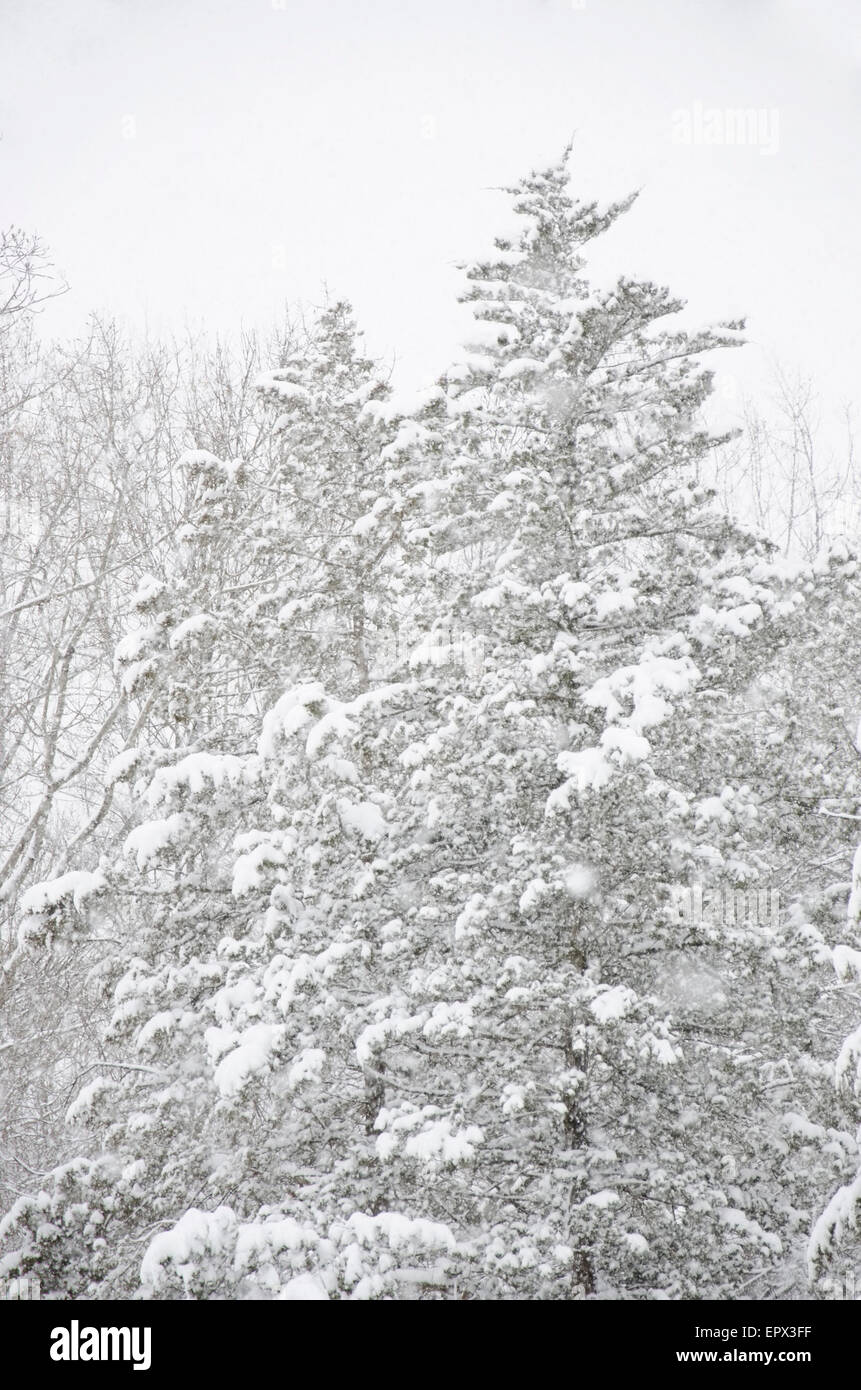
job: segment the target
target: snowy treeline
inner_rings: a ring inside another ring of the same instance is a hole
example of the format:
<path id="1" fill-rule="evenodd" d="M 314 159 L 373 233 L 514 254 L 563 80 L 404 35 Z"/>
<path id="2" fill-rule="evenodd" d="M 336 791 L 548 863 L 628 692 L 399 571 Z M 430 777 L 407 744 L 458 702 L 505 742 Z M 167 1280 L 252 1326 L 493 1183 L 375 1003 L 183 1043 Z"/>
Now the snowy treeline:
<path id="1" fill-rule="evenodd" d="M 828 1297 L 857 1260 L 861 867 L 845 919 L 861 799 L 858 562 L 828 522 L 853 499 L 808 477 L 815 531 L 773 478 L 756 528 L 726 513 L 720 495 L 751 449 L 753 495 L 765 501 L 763 438 L 717 439 L 704 421 L 716 351 L 740 346 L 740 323 L 694 332 L 679 326 L 681 302 L 663 287 L 624 277 L 608 292 L 587 280 L 587 246 L 633 206 L 576 202 L 565 159 L 510 189 L 523 231 L 465 271 L 474 328 L 462 358 L 409 409 L 392 398 L 385 369 L 366 357 L 348 304 L 338 302 L 267 343 L 246 337 L 238 348 L 130 346 L 115 328 L 95 320 L 87 342 L 44 349 L 31 323 L 48 267 L 38 243 L 7 233 L 2 267 L 11 293 L 0 323 L 3 497 L 0 771 L 2 934 L 0 941 L 0 1276 L 35 1275 L 55 1298 L 551 1298 Z M 721 911 L 690 911 L 703 892 Z"/>

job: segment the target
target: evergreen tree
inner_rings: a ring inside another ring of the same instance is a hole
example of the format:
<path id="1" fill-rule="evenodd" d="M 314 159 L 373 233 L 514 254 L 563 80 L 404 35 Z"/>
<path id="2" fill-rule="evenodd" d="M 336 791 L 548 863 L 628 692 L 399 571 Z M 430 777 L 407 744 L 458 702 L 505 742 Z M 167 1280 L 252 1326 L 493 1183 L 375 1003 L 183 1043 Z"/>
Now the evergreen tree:
<path id="1" fill-rule="evenodd" d="M 737 776 L 756 733 L 721 725 L 712 712 L 725 689 L 737 704 L 831 572 L 852 573 L 851 558 L 836 552 L 816 571 L 778 563 L 768 545 L 730 522 L 692 478 L 715 441 L 699 420 L 711 379 L 702 354 L 738 342 L 738 325 L 690 334 L 673 321 L 682 304 L 656 285 L 623 278 L 610 293 L 589 290 L 581 251 L 630 207 L 630 200 L 602 211 L 571 198 L 565 160 L 512 189 L 525 231 L 467 272 L 475 342 L 412 418 L 397 417 L 374 368 L 360 356 L 345 307 L 324 314 L 310 346 L 263 383 L 282 413 L 283 455 L 273 476 L 248 488 L 240 466 L 201 454 L 188 461 L 201 478 L 186 570 L 172 590 L 145 585 L 138 598 L 148 621 L 121 651 L 130 692 L 151 691 L 160 735 L 119 771 L 136 779 L 141 816 L 119 861 L 29 891 L 23 932 L 36 940 L 89 910 L 128 941 L 104 973 L 115 1004 L 106 1067 L 72 1104 L 72 1120 L 91 1132 L 89 1151 L 6 1217 L 7 1269 L 38 1270 L 45 1289 L 67 1295 L 516 1298 L 728 1296 L 784 1249 L 778 1196 L 762 1175 L 779 1150 L 749 1132 L 759 1093 L 733 1108 L 741 1078 L 776 1061 L 762 1044 L 781 1001 L 762 1003 L 763 982 L 787 945 L 773 922 L 692 919 L 672 885 L 750 887 L 770 864 L 758 827 L 761 792 Z"/>
<path id="2" fill-rule="evenodd" d="M 832 1271 L 840 1255 L 848 1262 L 850 1241 L 857 1251 L 861 1205 L 861 1165 L 857 1165 L 813 1222 L 808 1249 L 808 1269 L 811 1282 L 827 1289 L 833 1285 Z M 861 1026 L 856 1026 L 843 1042 L 832 1072 L 834 1089 L 847 1114 L 847 1125 L 856 1131 L 857 1138 L 853 1156 L 857 1161 L 861 1144 L 861 1128 L 857 1128 L 861 1098 Z M 861 920 L 861 847 L 853 858 L 852 889 L 848 903 L 847 941 L 840 942 L 830 954 L 837 977 L 846 986 L 861 981 L 861 938 L 858 933 Z M 838 1296 L 847 1296 L 842 1286 L 838 1284 Z M 854 1273 L 857 1264 L 854 1260 L 847 1267 Z M 856 1296 L 854 1282 L 849 1297 Z"/>

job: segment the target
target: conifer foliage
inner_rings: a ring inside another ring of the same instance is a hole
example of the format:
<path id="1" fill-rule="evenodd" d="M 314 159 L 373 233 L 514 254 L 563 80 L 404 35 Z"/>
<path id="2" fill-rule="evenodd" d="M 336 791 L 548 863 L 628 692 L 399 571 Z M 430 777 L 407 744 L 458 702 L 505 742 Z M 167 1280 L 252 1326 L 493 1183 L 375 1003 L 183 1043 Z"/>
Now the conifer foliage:
<path id="1" fill-rule="evenodd" d="M 327 308 L 303 345 L 260 380 L 261 409 L 273 413 L 279 448 L 264 469 L 196 450 L 182 460 L 193 499 L 173 579 L 142 578 L 117 668 L 128 697 L 146 711 L 137 744 L 111 771 L 133 791 L 136 821 L 115 854 L 26 893 L 20 934 L 32 946 L 90 929 L 118 941 L 98 975 L 112 1010 L 100 1067 L 69 1108 L 81 1154 L 16 1204 L 2 1223 L 6 1269 L 37 1274 L 59 1297 L 520 1298 L 730 1296 L 761 1267 L 791 1261 L 804 1236 L 780 1185 L 762 1178 L 788 1150 L 758 1079 L 785 1060 L 776 1024 L 792 988 L 797 938 L 780 922 L 691 921 L 672 885 L 745 890 L 776 866 L 763 825 L 767 787 L 743 777 L 758 735 L 737 715 L 750 684 L 800 628 L 822 591 L 852 580 L 855 561 L 837 549 L 814 566 L 790 565 L 720 512 L 697 476 L 718 441 L 701 421 L 712 378 L 705 354 L 739 344 L 739 323 L 693 332 L 678 325 L 682 303 L 660 286 L 631 278 L 597 291 L 586 278 L 585 249 L 631 209 L 632 198 L 602 210 L 571 195 L 566 157 L 510 189 L 523 231 L 467 269 L 465 298 L 474 319 L 465 354 L 408 415 L 396 409 L 380 369 L 365 357 L 347 304 Z M 852 1163 L 852 1136 L 840 1130 L 839 1164 Z"/>

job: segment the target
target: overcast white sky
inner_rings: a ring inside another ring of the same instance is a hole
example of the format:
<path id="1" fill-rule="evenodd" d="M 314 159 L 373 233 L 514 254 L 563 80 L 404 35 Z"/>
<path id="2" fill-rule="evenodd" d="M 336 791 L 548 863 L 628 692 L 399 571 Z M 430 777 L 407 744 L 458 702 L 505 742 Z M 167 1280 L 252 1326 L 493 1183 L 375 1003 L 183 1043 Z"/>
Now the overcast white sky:
<path id="1" fill-rule="evenodd" d="M 93 307 L 156 330 L 200 323 L 217 330 L 271 325 L 285 300 L 321 301 L 321 283 L 353 300 L 373 350 L 396 356 L 402 382 L 416 385 L 442 369 L 460 338 L 456 262 L 482 249 L 510 223 L 497 187 L 557 155 L 576 129 L 573 171 L 580 196 L 610 198 L 640 186 L 643 196 L 602 248 L 599 271 L 647 274 L 687 297 L 698 319 L 747 315 L 753 347 L 733 355 L 728 369 L 747 388 L 758 384 L 766 355 L 815 376 L 831 403 L 859 396 L 858 268 L 861 190 L 861 0 L 361 0 L 0 0 L 0 219 L 40 232 L 73 287 L 49 320 L 56 332 L 75 330 Z M 709 110 L 761 112 L 760 143 L 681 141 L 683 110 L 695 136 L 704 133 Z"/>

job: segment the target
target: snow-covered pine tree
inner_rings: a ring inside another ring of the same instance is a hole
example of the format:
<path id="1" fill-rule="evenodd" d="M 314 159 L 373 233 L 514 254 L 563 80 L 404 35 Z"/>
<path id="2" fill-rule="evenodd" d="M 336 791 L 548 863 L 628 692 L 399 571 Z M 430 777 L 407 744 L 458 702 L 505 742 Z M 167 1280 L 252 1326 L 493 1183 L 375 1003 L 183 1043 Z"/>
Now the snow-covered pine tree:
<path id="1" fill-rule="evenodd" d="M 838 1296 L 856 1298 L 861 1217 L 861 1163 L 855 1172 L 832 1196 L 813 1223 L 808 1248 L 808 1271 L 811 1284 L 830 1290 L 836 1282 Z M 846 1116 L 846 1127 L 856 1131 L 856 1160 L 861 1150 L 861 1023 L 844 1040 L 832 1072 L 834 1089 Z M 858 997 L 857 985 L 861 976 L 861 846 L 855 853 L 852 870 L 852 889 L 848 903 L 847 940 L 840 943 L 830 953 L 836 975 L 845 988 L 852 984 L 855 1001 Z M 839 1257 L 844 1259 L 844 1279 L 839 1278 Z"/>
<path id="2" fill-rule="evenodd" d="M 717 335 L 662 326 L 682 306 L 657 287 L 623 280 L 610 293 L 591 294 L 582 274 L 581 248 L 631 204 L 601 212 L 570 199 L 564 161 L 512 190 L 528 229 L 468 272 L 476 329 L 470 353 L 422 418 L 447 440 L 428 525 L 435 561 L 429 621 L 462 658 L 440 681 L 442 725 L 419 749 L 431 830 L 426 913 L 456 924 L 456 943 L 429 969 L 434 991 L 467 992 L 482 1081 L 460 1117 L 486 1135 L 468 1182 L 472 1202 L 502 1167 L 505 1201 L 484 1200 L 478 1224 L 495 1232 L 500 1274 L 487 1274 L 490 1295 L 560 1296 L 565 1289 L 674 1296 L 731 1289 L 754 1267 L 780 1257 L 788 1213 L 770 1176 L 788 1144 L 771 1129 L 760 1141 L 763 1083 L 780 1063 L 773 1030 L 794 991 L 780 925 L 771 920 L 695 922 L 675 911 L 668 885 L 698 885 L 728 892 L 773 882 L 774 857 L 756 825 L 773 786 L 746 784 L 757 729 L 721 729 L 714 713 L 729 695 L 736 705 L 791 631 L 818 578 L 810 568 L 774 563 L 768 546 L 733 527 L 691 480 L 704 453 L 714 447 L 697 414 L 711 384 L 700 354 L 735 340 L 735 326 Z M 853 572 L 854 561 L 837 553 L 820 568 Z M 388 1103 L 379 1123 L 384 1127 L 398 1122 L 398 1108 Z M 665 1024 L 670 1010 L 682 1014 L 674 1037 Z"/>
<path id="3" fill-rule="evenodd" d="M 701 354 L 737 340 L 737 330 L 691 334 L 665 323 L 681 306 L 657 286 L 623 279 L 611 293 L 590 293 L 580 252 L 630 204 L 600 212 L 571 199 L 565 161 L 514 189 L 526 231 L 469 272 L 478 346 L 412 420 L 392 420 L 368 374 L 331 408 L 332 371 L 294 361 L 273 382 L 297 447 L 285 450 L 284 524 L 235 524 L 218 460 L 202 461 L 216 494 L 211 533 L 283 559 L 290 582 L 251 589 L 245 632 L 278 635 L 283 687 L 250 745 L 253 709 L 223 722 L 198 715 L 193 739 L 136 768 L 145 816 L 126 844 L 131 858 L 57 889 L 33 890 L 31 920 L 61 924 L 67 900 L 134 928 L 110 975 L 116 1005 L 106 1065 L 71 1108 L 90 1132 L 87 1153 L 8 1214 L 5 1269 L 38 1270 L 45 1290 L 78 1296 L 564 1298 L 575 1296 L 674 1297 L 730 1293 L 781 1245 L 755 1168 L 746 1169 L 748 1110 L 733 1111 L 744 1050 L 672 1025 L 692 969 L 709 1008 L 720 1012 L 721 973 L 746 979 L 776 943 L 760 926 L 684 920 L 669 885 L 749 881 L 757 871 L 754 794 L 727 781 L 720 746 L 709 746 L 709 695 L 750 678 L 814 585 L 812 571 L 775 564 L 767 547 L 730 524 L 688 479 L 712 440 L 697 417 L 710 383 Z M 185 643 L 152 635 L 134 656 L 195 694 L 220 670 L 221 656 L 201 654 L 184 678 Z M 396 612 L 416 641 L 410 656 L 361 661 L 362 637 Z M 371 440 L 357 482 L 343 466 L 349 434 Z M 280 672 L 258 652 L 247 686 L 267 690 Z M 198 600 L 162 625 L 172 631 L 209 609 Z"/>
<path id="4" fill-rule="evenodd" d="M 127 690 L 152 695 L 170 747 L 233 748 L 252 735 L 261 715 L 291 681 L 326 670 L 342 686 L 366 685 L 375 617 L 363 604 L 365 557 L 351 533 L 390 470 L 382 456 L 392 428 L 363 410 L 367 402 L 385 400 L 389 391 L 379 367 L 362 354 L 348 304 L 336 303 L 257 381 L 262 413 L 270 417 L 271 444 L 251 462 L 242 457 L 221 459 L 207 449 L 186 450 L 176 465 L 188 498 L 186 519 L 177 534 L 179 560 L 166 580 L 145 576 L 132 603 L 143 621 L 123 640 L 117 656 Z"/>
<path id="5" fill-rule="evenodd" d="M 292 817 L 303 824 L 306 800 L 313 835 L 328 818 L 355 831 L 362 861 L 373 834 L 373 807 L 327 798 L 316 809 L 313 786 L 287 788 L 287 809 L 277 801 L 267 760 L 254 753 L 260 707 L 297 681 L 312 709 L 337 708 L 309 673 L 353 695 L 368 688 L 371 668 L 393 660 L 392 621 L 399 580 L 388 559 L 398 540 L 403 465 L 382 407 L 388 389 L 376 366 L 360 354 L 348 306 L 341 303 L 322 314 L 304 348 L 262 379 L 260 396 L 277 407 L 281 449 L 267 474 L 249 474 L 242 459 L 222 461 L 205 450 L 193 450 L 181 460 L 192 502 L 180 535 L 182 564 L 167 582 L 145 577 L 133 602 L 139 621 L 117 651 L 122 683 L 146 714 L 138 745 L 110 771 L 111 778 L 135 784 L 140 824 L 128 835 L 121 860 L 30 888 L 20 938 L 33 944 L 79 928 L 85 911 L 95 923 L 110 922 L 125 943 L 102 966 L 104 982 L 114 993 L 115 1013 L 106 1041 L 112 1064 L 85 1087 L 72 1111 L 110 1129 L 106 1154 L 59 1171 L 49 1206 L 65 1213 L 60 1226 L 39 1218 L 47 1197 L 22 1202 L 13 1215 L 16 1230 L 33 1218 L 42 1275 L 59 1290 L 124 1291 L 138 1283 L 138 1263 L 127 1259 L 143 1221 L 175 1220 L 206 1188 L 214 1155 L 232 1171 L 231 1192 L 249 1183 L 250 1199 L 233 1198 L 243 1214 L 284 1196 L 284 1169 L 261 1152 L 242 1106 L 250 1097 L 241 1083 L 242 1105 L 227 1122 L 232 1139 L 217 1138 L 226 1120 L 220 1105 L 206 1123 L 206 1012 L 199 1016 L 199 1059 L 191 1042 L 196 1004 L 208 1003 L 216 976 L 235 977 L 234 933 L 244 936 L 261 901 L 250 889 L 258 876 L 282 865 Z M 311 896 L 339 901 L 310 856 Z M 165 1087 L 168 1071 L 146 1060 L 167 1048 L 179 1059 L 174 1084 Z M 341 793 L 357 774 L 335 758 L 335 782 Z M 301 1150 L 288 1142 L 284 1152 L 292 1183 Z M 160 1117 L 145 1123 L 142 1083 Z M 373 505 L 385 499 L 385 528 Z M 175 1027 L 186 1039 L 180 1062 Z M 374 541 L 362 542 L 373 519 Z"/>

